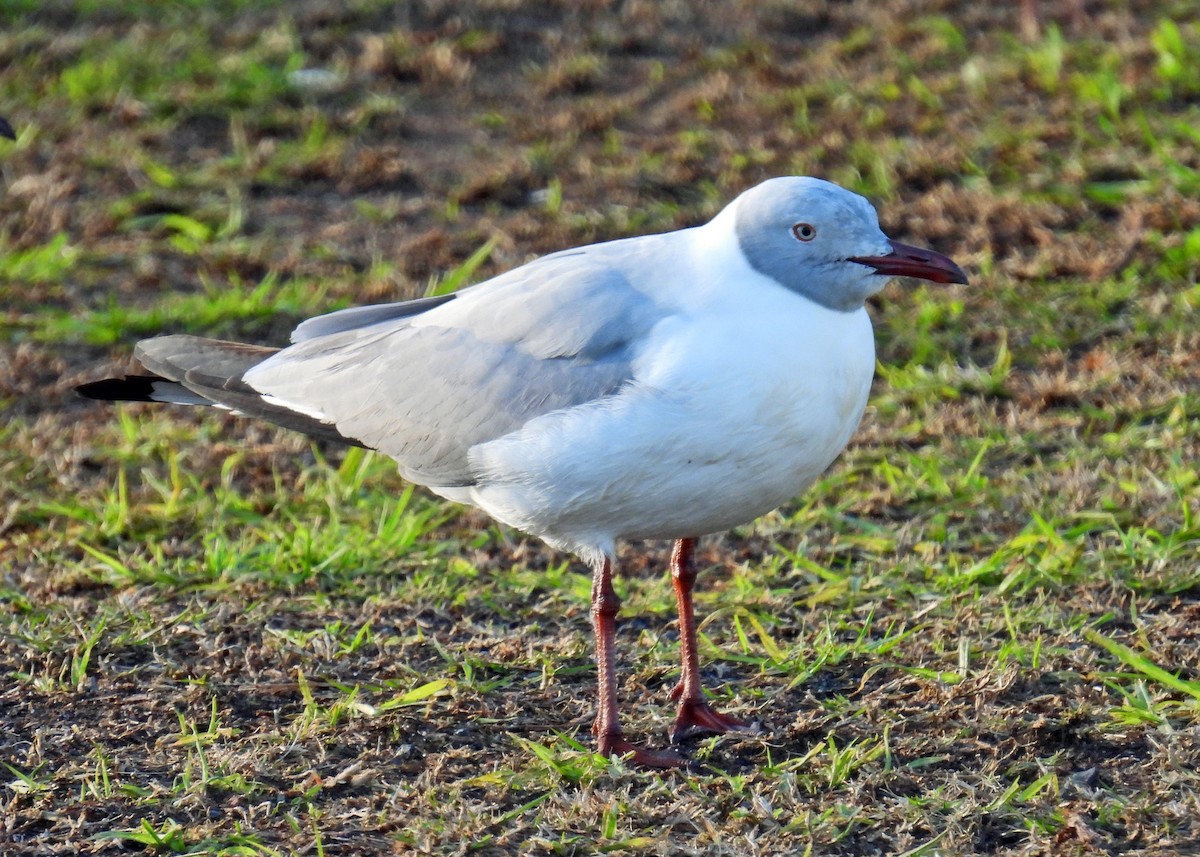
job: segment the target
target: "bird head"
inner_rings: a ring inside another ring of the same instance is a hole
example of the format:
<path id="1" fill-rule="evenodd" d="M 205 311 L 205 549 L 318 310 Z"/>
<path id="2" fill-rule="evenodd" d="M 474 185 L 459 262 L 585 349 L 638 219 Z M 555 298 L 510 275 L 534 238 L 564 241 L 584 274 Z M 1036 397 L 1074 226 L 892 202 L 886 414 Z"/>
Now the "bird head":
<path id="1" fill-rule="evenodd" d="M 809 177 L 781 177 L 764 182 L 743 193 L 733 202 L 738 243 L 749 264 L 761 274 L 831 310 L 856 311 L 893 276 L 908 276 L 939 283 L 967 283 L 966 275 L 957 264 L 943 254 L 893 241 L 881 231 L 875 209 L 865 198 L 827 181 Z"/>

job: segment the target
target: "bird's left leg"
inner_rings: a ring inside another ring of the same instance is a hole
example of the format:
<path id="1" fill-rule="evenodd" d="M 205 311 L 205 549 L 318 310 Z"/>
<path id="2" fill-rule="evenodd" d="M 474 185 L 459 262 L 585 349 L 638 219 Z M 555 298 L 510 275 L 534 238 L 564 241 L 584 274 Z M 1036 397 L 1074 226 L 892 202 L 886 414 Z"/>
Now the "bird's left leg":
<path id="1" fill-rule="evenodd" d="M 692 592 L 697 573 L 693 557 L 695 538 L 684 538 L 675 542 L 671 560 L 672 580 L 677 601 L 681 646 L 681 679 L 671 693 L 671 698 L 678 701 L 678 713 L 670 739 L 675 743 L 694 735 L 735 731 L 758 732 L 758 723 L 749 723 L 718 712 L 711 707 L 704 697 L 700 682 L 696 625 L 692 601 Z"/>
<path id="2" fill-rule="evenodd" d="M 598 679 L 598 712 L 592 729 L 597 738 L 599 752 L 604 755 L 620 757 L 632 754 L 634 764 L 652 768 L 671 768 L 686 765 L 686 759 L 670 751 L 655 751 L 635 745 L 624 737 L 619 721 L 616 691 L 615 648 L 615 618 L 620 606 L 620 600 L 612 585 L 612 561 L 606 556 L 598 560 L 593 568 L 592 612 L 595 636 Z"/>

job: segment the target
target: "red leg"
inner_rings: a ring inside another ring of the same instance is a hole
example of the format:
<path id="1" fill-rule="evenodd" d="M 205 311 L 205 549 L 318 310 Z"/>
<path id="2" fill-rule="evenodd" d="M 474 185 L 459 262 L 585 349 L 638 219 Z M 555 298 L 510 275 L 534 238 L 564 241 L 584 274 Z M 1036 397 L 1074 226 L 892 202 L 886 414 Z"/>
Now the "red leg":
<path id="1" fill-rule="evenodd" d="M 671 693 L 671 698 L 679 701 L 677 716 L 671 739 L 675 743 L 694 735 L 735 731 L 758 732 L 758 723 L 749 723 L 715 711 L 704 698 L 700 682 L 696 626 L 692 601 L 692 591 L 697 574 L 693 558 L 695 538 L 684 538 L 675 542 L 671 562 L 672 579 L 677 601 L 681 642 L 681 679 Z"/>
<path id="2" fill-rule="evenodd" d="M 612 585 L 611 561 L 606 557 L 594 567 L 592 595 L 592 610 L 595 635 L 598 678 L 598 713 L 592 729 L 597 738 L 599 753 L 611 756 L 623 756 L 633 753 L 633 763 L 648 767 L 659 768 L 679 767 L 685 764 L 685 759 L 672 752 L 653 751 L 638 747 L 624 738 L 619 723 L 616 693 L 615 648 L 615 618 L 621 603 Z"/>

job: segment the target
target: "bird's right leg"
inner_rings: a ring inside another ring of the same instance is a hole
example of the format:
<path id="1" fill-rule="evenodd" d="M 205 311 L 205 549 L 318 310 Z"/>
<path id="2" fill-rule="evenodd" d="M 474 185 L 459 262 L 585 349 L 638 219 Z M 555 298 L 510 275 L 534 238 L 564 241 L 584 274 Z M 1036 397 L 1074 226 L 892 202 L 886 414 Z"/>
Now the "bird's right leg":
<path id="1" fill-rule="evenodd" d="M 649 750 L 633 744 L 624 738 L 619 722 L 616 688 L 615 653 L 615 619 L 621 603 L 612 585 L 612 562 L 606 555 L 594 566 L 591 606 L 595 636 L 598 683 L 598 712 L 593 727 L 601 754 L 612 756 L 626 756 L 631 754 L 634 764 L 655 768 L 670 768 L 685 765 L 685 759 L 674 752 Z"/>
<path id="2" fill-rule="evenodd" d="M 692 599 L 692 593 L 697 574 L 694 559 L 695 538 L 684 538 L 676 541 L 671 558 L 672 579 L 676 595 L 680 629 L 680 642 L 682 667 L 680 680 L 671 693 L 671 698 L 679 701 L 676 722 L 672 732 L 672 741 L 676 743 L 694 735 L 737 731 L 755 734 L 760 728 L 757 723 L 743 721 L 715 710 L 707 701 L 701 688 L 696 624 Z"/>

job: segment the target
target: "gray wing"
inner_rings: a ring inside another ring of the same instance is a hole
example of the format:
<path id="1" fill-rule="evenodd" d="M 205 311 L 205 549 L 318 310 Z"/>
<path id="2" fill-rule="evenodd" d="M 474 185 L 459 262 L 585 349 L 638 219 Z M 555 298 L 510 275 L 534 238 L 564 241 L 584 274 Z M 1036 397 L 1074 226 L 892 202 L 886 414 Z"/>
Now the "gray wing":
<path id="1" fill-rule="evenodd" d="M 414 316 L 446 303 L 454 298 L 455 293 L 379 305 L 355 307 L 325 314 L 308 319 L 298 325 L 291 333 L 291 341 L 295 343 L 348 330 L 363 328 L 387 321 Z"/>
<path id="2" fill-rule="evenodd" d="M 573 252 L 549 256 L 457 294 L 457 298 L 413 316 L 407 315 L 350 329 L 330 328 L 330 334 L 307 337 L 248 371 L 243 380 L 278 403 L 332 423 L 340 434 L 394 457 L 406 479 L 435 487 L 472 484 L 467 454 L 471 447 L 514 431 L 536 416 L 614 394 L 631 379 L 637 343 L 667 313 L 604 259 L 608 255 Z"/>

